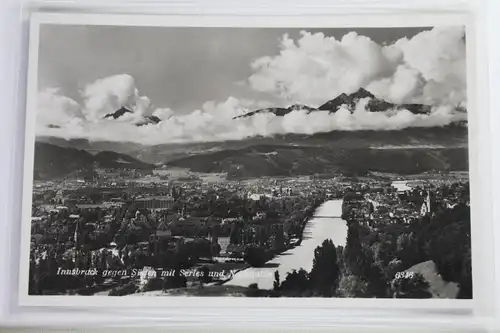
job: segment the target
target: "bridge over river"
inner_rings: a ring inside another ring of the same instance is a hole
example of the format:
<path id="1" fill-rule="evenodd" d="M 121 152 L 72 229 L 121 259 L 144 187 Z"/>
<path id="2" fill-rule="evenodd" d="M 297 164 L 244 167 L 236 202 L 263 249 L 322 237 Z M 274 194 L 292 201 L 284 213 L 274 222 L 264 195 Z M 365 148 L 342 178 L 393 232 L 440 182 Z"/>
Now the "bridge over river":
<path id="1" fill-rule="evenodd" d="M 339 215 L 335 216 L 331 215 L 326 216 L 324 215 L 320 215 L 322 216 L 315 215 L 314 218 L 317 219 L 334 219 L 341 218 L 341 216 Z"/>
<path id="2" fill-rule="evenodd" d="M 345 246 L 347 234 L 347 226 L 345 221 L 340 218 L 342 211 L 342 200 L 331 200 L 324 203 L 318 208 L 315 215 L 307 224 L 304 230 L 302 242 L 300 246 L 288 250 L 266 263 L 265 267 L 259 268 L 252 267 L 239 272 L 229 281 L 224 284 L 229 285 L 234 285 L 247 287 L 253 283 L 257 283 L 260 289 L 273 289 L 274 273 L 277 269 L 280 275 L 280 279 L 283 280 L 288 272 L 302 268 L 309 272 L 312 268 L 315 248 L 320 245 L 326 239 L 331 239 L 336 246 Z"/>

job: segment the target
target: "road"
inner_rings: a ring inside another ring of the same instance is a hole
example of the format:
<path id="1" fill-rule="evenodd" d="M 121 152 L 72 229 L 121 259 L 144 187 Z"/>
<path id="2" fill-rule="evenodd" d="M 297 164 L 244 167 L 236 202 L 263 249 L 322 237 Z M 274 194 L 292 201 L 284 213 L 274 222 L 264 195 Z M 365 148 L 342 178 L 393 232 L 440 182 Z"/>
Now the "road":
<path id="1" fill-rule="evenodd" d="M 331 239 L 336 246 L 345 246 L 347 234 L 347 226 L 345 221 L 340 218 L 342 211 L 342 200 L 331 200 L 322 204 L 314 214 L 320 218 L 312 218 L 307 224 L 304 231 L 302 244 L 279 255 L 272 260 L 266 263 L 266 266 L 262 268 L 250 268 L 236 273 L 233 279 L 224 284 L 247 287 L 253 283 L 257 283 L 260 289 L 273 289 L 274 272 L 278 270 L 280 275 L 280 279 L 284 280 L 287 273 L 294 269 L 299 270 L 301 267 L 309 272 L 312 268 L 315 248 L 320 245 L 326 239 Z M 328 216 L 332 216 L 332 218 L 325 218 Z"/>

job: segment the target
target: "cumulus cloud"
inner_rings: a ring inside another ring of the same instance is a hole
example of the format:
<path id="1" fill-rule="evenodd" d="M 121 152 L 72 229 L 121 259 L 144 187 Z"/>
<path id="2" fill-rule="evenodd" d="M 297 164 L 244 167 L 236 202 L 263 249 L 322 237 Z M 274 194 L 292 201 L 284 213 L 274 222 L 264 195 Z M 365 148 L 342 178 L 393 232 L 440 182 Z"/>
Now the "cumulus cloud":
<path id="1" fill-rule="evenodd" d="M 165 120 L 173 116 L 174 112 L 174 111 L 169 108 L 159 108 L 154 111 L 153 110 L 152 116 L 158 117 L 161 120 Z"/>
<path id="2" fill-rule="evenodd" d="M 124 117 L 120 117 L 120 120 L 128 120 L 133 121 L 138 119 L 144 115 L 151 105 L 149 98 L 145 96 L 140 96 L 133 77 L 127 74 L 122 74 L 99 79 L 86 86 L 82 94 L 84 101 L 83 112 L 86 119 L 94 122 L 99 121 L 107 114 L 112 113 L 122 107 L 125 107 L 134 112 L 132 114 L 128 114 Z"/>
<path id="3" fill-rule="evenodd" d="M 210 101 L 203 104 L 200 109 L 186 114 L 176 112 L 168 107 L 154 107 L 148 97 L 141 95 L 132 76 L 125 74 L 107 77 L 88 84 L 81 93 L 81 104 L 70 98 L 63 96 L 58 89 L 47 89 L 38 93 L 37 134 L 73 138 L 88 138 L 94 140 L 129 141 L 147 144 L 156 144 L 177 142 L 236 140 L 254 136 L 268 136 L 291 133 L 308 134 L 338 130 L 350 131 L 359 130 L 394 130 L 410 127 L 443 126 L 459 120 L 466 120 L 466 113 L 456 110 L 456 105 L 465 105 L 466 98 L 464 29 L 458 27 L 445 27 L 423 32 L 410 39 L 404 38 L 390 45 L 381 46 L 364 36 L 351 32 L 339 40 L 319 33 L 314 34 L 303 32 L 297 42 L 285 35 L 281 41 L 281 52 L 277 55 L 258 58 L 251 65 L 254 71 L 248 82 L 253 89 L 273 94 L 294 102 L 317 106 L 343 93 L 349 94 L 363 86 L 379 97 L 395 103 L 425 103 L 433 106 L 430 115 L 416 115 L 407 110 L 388 110 L 384 112 L 370 112 L 366 111 L 367 99 L 360 100 L 352 111 L 344 107 L 335 112 L 296 110 L 283 117 L 278 117 L 271 113 L 260 113 L 250 117 L 233 118 L 261 108 L 276 106 L 268 101 L 257 101 L 232 97 L 222 102 Z M 116 119 L 103 119 L 106 114 L 114 112 L 123 106 L 132 111 Z M 157 116 L 162 122 L 136 126 L 144 116 Z"/>
<path id="4" fill-rule="evenodd" d="M 282 40 L 280 53 L 273 57 L 266 56 L 255 60 L 251 65 L 255 72 L 249 79 L 250 85 L 257 90 L 278 95 L 289 100 L 298 100 L 316 107 L 342 93 L 352 93 L 360 87 L 365 87 L 376 92 L 378 96 L 393 102 L 402 103 L 423 102 L 431 104 L 452 104 L 457 105 L 464 102 L 466 97 L 465 58 L 464 27 L 437 27 L 429 31 L 424 31 L 410 39 L 404 38 L 390 45 L 382 46 L 368 38 L 352 32 L 347 34 L 340 40 L 317 33 L 302 32 L 300 37 L 296 42 L 285 35 Z"/>
<path id="5" fill-rule="evenodd" d="M 41 91 L 37 94 L 37 110 L 36 114 L 38 126 L 63 126 L 82 117 L 81 106 L 74 100 L 61 94 L 59 88 L 48 88 Z"/>
<path id="6" fill-rule="evenodd" d="M 416 96 L 422 96 L 425 82 L 420 72 L 413 68 L 403 65 L 399 65 L 393 75 L 389 77 L 374 81 L 367 85 L 367 89 L 372 92 L 375 96 L 379 96 L 395 103 L 416 102 L 424 102 Z"/>
<path id="7" fill-rule="evenodd" d="M 409 40 L 405 38 L 398 41 L 395 45 L 402 50 L 404 57 L 404 61 L 412 68 L 417 69 L 425 80 L 426 84 L 423 95 L 424 102 L 431 104 L 436 103 L 448 103 L 457 105 L 466 101 L 466 63 L 465 30 L 461 27 L 437 27 L 431 30 L 422 32 Z"/>
<path id="8" fill-rule="evenodd" d="M 37 134 L 44 135 L 53 135 L 68 138 L 90 138 L 94 140 L 119 141 L 129 141 L 147 144 L 155 144 L 179 142 L 237 140 L 255 136 L 270 136 L 289 133 L 308 134 L 338 130 L 350 131 L 359 130 L 393 130 L 411 127 L 443 126 L 455 121 L 466 119 L 466 112 L 456 112 L 453 107 L 443 106 L 434 108 L 429 115 L 416 115 L 407 110 L 389 110 L 385 112 L 370 112 L 365 109 L 368 99 L 364 99 L 359 102 L 354 110 L 342 108 L 334 114 L 324 111 L 317 111 L 309 113 L 305 110 L 294 111 L 282 117 L 269 113 L 257 114 L 251 117 L 232 119 L 253 109 L 249 108 L 252 102 L 231 97 L 223 103 L 208 102 L 200 109 L 184 115 L 177 115 L 167 112 L 169 118 L 165 118 L 158 124 L 151 124 L 138 127 L 131 123 L 106 120 L 97 123 L 86 121 L 75 122 L 62 128 L 44 128 Z"/>
<path id="9" fill-rule="evenodd" d="M 350 93 L 367 84 L 377 78 L 392 74 L 395 62 L 402 56 L 396 52 L 384 51 L 385 49 L 365 36 L 361 36 L 353 32 L 347 34 L 339 41 L 332 37 L 325 37 L 323 33 L 312 34 L 307 32 L 302 32 L 300 39 L 296 42 L 285 35 L 281 42 L 281 53 L 274 57 L 263 57 L 256 60 L 251 64 L 255 73 L 249 78 L 250 86 L 259 91 L 275 93 L 286 99 L 299 100 L 308 104 L 318 105 L 342 93 Z"/>

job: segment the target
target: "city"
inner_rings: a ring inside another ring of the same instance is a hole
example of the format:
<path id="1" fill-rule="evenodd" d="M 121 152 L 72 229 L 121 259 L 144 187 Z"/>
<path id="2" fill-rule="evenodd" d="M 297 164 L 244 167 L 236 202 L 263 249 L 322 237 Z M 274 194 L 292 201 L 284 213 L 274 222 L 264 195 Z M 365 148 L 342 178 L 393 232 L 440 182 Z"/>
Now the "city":
<path id="1" fill-rule="evenodd" d="M 28 295 L 118 296 L 134 297 L 165 296 L 249 297 L 426 298 L 472 299 L 471 226 L 469 179 L 469 144 L 465 27 L 460 25 L 416 27 L 267 27 L 225 28 L 46 24 L 40 28 L 36 91 L 31 97 L 35 119 L 25 154 L 25 173 L 34 175 L 25 181 L 31 203 L 30 222 L 30 245 L 29 271 L 20 278 Z"/>
<path id="2" fill-rule="evenodd" d="M 310 220 L 314 219 L 318 208 L 326 202 L 341 201 L 341 216 L 325 216 L 338 219 L 347 226 L 347 240 L 337 245 L 337 261 L 341 255 L 346 258 L 342 269 L 352 276 L 354 268 L 348 266 L 348 249 L 362 253 L 366 248 L 379 274 L 384 275 L 383 287 L 376 290 L 376 297 L 389 297 L 395 273 L 432 258 L 428 253 L 413 253 L 400 243 L 407 242 L 408 247 L 417 240 L 417 227 L 443 214 L 460 209 L 469 211 L 468 174 L 463 172 L 440 172 L 404 177 L 388 174 L 374 173 L 365 177 L 335 177 L 307 176 L 228 180 L 221 174 L 201 174 L 179 169 L 156 169 L 151 171 L 131 169 L 102 169 L 94 166 L 87 170 L 78 170 L 60 180 L 36 181 L 34 185 L 31 230 L 30 294 L 122 295 L 152 293 L 174 295 L 244 294 L 248 296 L 262 288 L 258 295 L 278 296 L 297 293 L 275 285 L 280 258 L 286 258 L 283 254 L 300 247 L 306 236 L 305 229 Z M 355 297 L 359 291 L 342 291 L 337 288 L 336 295 L 340 297 Z M 313 264 L 300 262 L 294 257 L 294 273 Z M 286 287 L 288 266 L 283 265 L 280 271 Z M 350 243 L 354 231 L 360 244 Z M 302 290 L 301 295 L 314 295 L 314 291 Z M 323 235 L 318 244 L 335 235 Z M 459 217 L 467 219 L 467 214 L 462 212 Z M 368 273 L 357 273 L 358 279 Z M 371 290 L 364 290 L 365 295 L 370 295 Z"/>

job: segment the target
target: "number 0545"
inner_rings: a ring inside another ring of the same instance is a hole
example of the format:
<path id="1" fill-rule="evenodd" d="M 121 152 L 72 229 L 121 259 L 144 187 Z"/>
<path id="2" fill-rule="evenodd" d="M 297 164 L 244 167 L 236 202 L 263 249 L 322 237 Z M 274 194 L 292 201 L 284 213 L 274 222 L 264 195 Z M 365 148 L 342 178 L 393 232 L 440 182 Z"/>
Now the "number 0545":
<path id="1" fill-rule="evenodd" d="M 395 274 L 395 278 L 399 279 L 402 278 L 413 278 L 415 274 L 414 272 L 408 271 L 404 271 L 402 272 L 398 272 Z"/>

